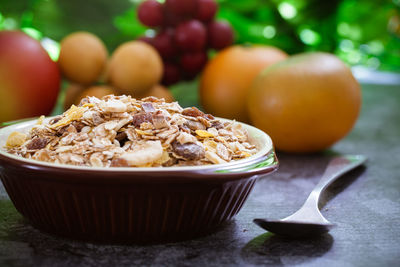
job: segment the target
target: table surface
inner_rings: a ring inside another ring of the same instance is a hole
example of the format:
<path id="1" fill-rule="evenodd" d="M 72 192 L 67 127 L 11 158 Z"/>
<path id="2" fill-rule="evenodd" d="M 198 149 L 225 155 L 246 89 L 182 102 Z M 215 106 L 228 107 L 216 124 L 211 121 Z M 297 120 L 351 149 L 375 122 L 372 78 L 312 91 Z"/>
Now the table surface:
<path id="1" fill-rule="evenodd" d="M 400 266 L 400 260 L 400 144 L 400 86 L 363 85 L 363 106 L 360 118 L 352 132 L 328 151 L 320 154 L 306 155 L 294 155 L 278 153 L 281 165 L 279 170 L 270 176 L 261 177 L 239 214 L 215 232 L 205 237 L 183 242 L 143 246 L 102 245 L 62 239 L 36 230 L 17 213 L 0 182 L 0 266 L 124 266 L 141 265 L 166 266 L 170 265 L 189 266 L 214 266 L 229 265 L 252 266 L 262 265 L 283 266 L 297 265 L 314 266 Z M 324 195 L 322 212 L 326 218 L 338 225 L 329 233 L 317 238 L 306 240 L 287 240 L 266 232 L 251 222 L 255 217 L 282 218 L 292 213 L 300 206 L 319 179 L 330 157 L 336 153 L 360 153 L 368 156 L 369 160 L 365 167 L 359 168 L 344 176 L 330 187 Z"/>

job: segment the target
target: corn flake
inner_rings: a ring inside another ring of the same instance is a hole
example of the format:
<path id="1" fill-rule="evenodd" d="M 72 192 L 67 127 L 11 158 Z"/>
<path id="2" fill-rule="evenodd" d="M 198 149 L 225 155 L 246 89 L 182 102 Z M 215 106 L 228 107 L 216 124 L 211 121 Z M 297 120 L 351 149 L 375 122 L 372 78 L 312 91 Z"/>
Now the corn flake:
<path id="1" fill-rule="evenodd" d="M 61 126 L 64 126 L 75 120 L 77 120 L 81 118 L 83 114 L 87 109 L 86 107 L 78 107 L 74 105 L 72 105 L 70 109 L 66 111 L 66 112 L 62 119 L 56 123 L 52 125 L 51 124 L 51 128 L 57 128 Z"/>
<path id="2" fill-rule="evenodd" d="M 198 136 L 203 138 L 214 137 L 214 134 L 211 133 L 205 130 L 197 130 L 195 131 Z"/>
<path id="3" fill-rule="evenodd" d="M 6 142 L 6 146 L 11 148 L 12 147 L 18 147 L 25 143 L 25 142 L 27 139 L 27 135 L 23 133 L 19 132 L 12 132 L 9 136 Z"/>

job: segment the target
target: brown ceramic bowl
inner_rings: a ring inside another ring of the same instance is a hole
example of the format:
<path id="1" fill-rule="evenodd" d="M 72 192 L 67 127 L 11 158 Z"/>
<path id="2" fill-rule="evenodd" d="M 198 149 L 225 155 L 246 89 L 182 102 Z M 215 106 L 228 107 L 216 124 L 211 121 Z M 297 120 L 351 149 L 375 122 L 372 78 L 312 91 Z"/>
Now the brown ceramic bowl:
<path id="1" fill-rule="evenodd" d="M 66 237 L 93 241 L 141 243 L 180 240 L 194 237 L 208 233 L 224 222 L 231 219 L 238 213 L 253 187 L 259 175 L 271 173 L 277 169 L 278 165 L 270 137 L 262 131 L 249 125 L 243 124 L 248 130 L 251 140 L 259 149 L 257 154 L 245 159 L 225 164 L 188 167 L 110 168 L 81 167 L 52 164 L 26 159 L 8 153 L 3 149 L 7 138 L 12 131 L 28 132 L 37 120 L 30 120 L 8 126 L 0 129 L 0 176 L 6 190 L 16 209 L 38 229 Z"/>

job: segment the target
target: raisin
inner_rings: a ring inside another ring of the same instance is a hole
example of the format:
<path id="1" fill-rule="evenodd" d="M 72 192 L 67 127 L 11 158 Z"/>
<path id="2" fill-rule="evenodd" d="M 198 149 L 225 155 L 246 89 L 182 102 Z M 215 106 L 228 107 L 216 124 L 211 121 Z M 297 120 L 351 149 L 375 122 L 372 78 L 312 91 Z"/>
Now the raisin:
<path id="1" fill-rule="evenodd" d="M 195 107 L 190 107 L 192 108 L 186 108 L 182 111 L 182 115 L 184 115 L 194 117 L 199 117 L 197 116 L 203 117 L 205 114 L 201 111 Z"/>
<path id="2" fill-rule="evenodd" d="M 123 147 L 126 141 L 128 141 L 127 133 L 124 131 L 122 132 L 118 132 L 115 138 L 115 139 L 119 141 L 121 147 Z"/>
<path id="3" fill-rule="evenodd" d="M 204 114 L 203 118 L 204 117 L 206 119 L 210 120 L 214 120 L 215 118 L 213 115 L 209 114 Z"/>
<path id="4" fill-rule="evenodd" d="M 198 160 L 204 158 L 205 154 L 205 152 L 204 148 L 194 143 L 190 143 L 180 144 L 179 142 L 175 141 L 172 144 L 173 151 L 178 155 L 182 157 L 187 160 Z"/>
<path id="5" fill-rule="evenodd" d="M 124 140 L 125 139 L 127 139 L 127 135 L 125 131 L 121 132 L 118 132 L 115 138 L 116 139 L 120 142 Z"/>
<path id="6" fill-rule="evenodd" d="M 47 143 L 48 143 L 48 139 L 44 138 L 34 137 L 26 146 L 26 148 L 30 150 L 36 150 L 41 149 L 45 147 L 46 147 Z"/>

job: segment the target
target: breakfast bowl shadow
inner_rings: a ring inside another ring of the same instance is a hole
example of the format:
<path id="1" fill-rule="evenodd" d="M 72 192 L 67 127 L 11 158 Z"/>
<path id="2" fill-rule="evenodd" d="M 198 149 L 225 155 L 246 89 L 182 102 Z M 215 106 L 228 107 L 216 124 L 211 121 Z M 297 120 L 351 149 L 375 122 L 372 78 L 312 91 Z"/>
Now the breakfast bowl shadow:
<path id="1" fill-rule="evenodd" d="M 184 240 L 208 234 L 232 218 L 239 212 L 259 177 L 273 172 L 279 167 L 270 137 L 262 131 L 252 126 L 241 123 L 248 131 L 250 142 L 258 147 L 258 153 L 245 159 L 214 165 L 167 167 L 142 167 L 102 168 L 54 164 L 28 159 L 8 153 L 4 148 L 8 135 L 15 131 L 27 133 L 37 120 L 29 120 L 9 125 L 0 129 L 0 174 L 1 180 L 11 200 L 18 211 L 35 227 L 46 232 L 69 238 L 95 242 L 122 243 L 154 243 Z"/>

